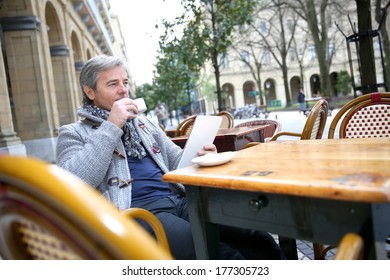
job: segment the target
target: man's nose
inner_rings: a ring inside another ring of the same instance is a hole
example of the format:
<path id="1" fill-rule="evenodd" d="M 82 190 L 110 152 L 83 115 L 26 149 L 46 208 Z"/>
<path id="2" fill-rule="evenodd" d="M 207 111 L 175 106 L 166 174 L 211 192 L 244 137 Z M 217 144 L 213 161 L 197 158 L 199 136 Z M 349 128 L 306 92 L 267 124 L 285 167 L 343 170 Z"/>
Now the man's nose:
<path id="1" fill-rule="evenodd" d="M 123 93 L 127 93 L 128 92 L 128 88 L 127 84 L 121 83 L 120 86 L 120 92 Z"/>

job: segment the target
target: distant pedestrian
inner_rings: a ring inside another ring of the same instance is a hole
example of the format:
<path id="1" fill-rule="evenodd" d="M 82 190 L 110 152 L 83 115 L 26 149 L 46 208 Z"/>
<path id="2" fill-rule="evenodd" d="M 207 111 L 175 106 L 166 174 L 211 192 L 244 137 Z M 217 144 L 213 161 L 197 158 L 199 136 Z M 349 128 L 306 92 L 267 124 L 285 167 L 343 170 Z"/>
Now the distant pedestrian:
<path id="1" fill-rule="evenodd" d="M 297 99 L 299 104 L 300 104 L 300 110 L 302 111 L 306 111 L 305 95 L 302 88 L 299 89 L 299 90 Z"/>
<path id="2" fill-rule="evenodd" d="M 158 121 L 165 129 L 167 126 L 168 122 L 169 114 L 167 110 L 163 104 L 162 103 L 158 103 L 155 109 L 155 113 L 158 119 Z"/>

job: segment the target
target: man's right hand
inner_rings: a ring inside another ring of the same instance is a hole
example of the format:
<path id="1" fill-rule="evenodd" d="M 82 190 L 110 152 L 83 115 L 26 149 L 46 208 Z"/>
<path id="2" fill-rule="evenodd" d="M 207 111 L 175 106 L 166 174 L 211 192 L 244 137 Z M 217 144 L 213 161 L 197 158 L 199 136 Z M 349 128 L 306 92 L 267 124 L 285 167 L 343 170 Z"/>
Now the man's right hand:
<path id="1" fill-rule="evenodd" d="M 123 127 L 128 119 L 132 119 L 136 117 L 138 113 L 138 108 L 136 103 L 131 99 L 126 97 L 126 98 L 121 99 L 114 102 L 111 108 L 110 113 L 108 120 L 109 121 L 121 128 Z"/>

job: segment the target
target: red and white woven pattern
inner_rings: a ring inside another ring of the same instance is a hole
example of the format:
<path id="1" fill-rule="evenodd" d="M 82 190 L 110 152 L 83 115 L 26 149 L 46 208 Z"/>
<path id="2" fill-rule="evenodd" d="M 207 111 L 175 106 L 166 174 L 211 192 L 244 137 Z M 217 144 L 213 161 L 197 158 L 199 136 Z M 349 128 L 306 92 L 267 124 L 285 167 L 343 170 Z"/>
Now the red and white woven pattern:
<path id="1" fill-rule="evenodd" d="M 390 137 L 390 104 L 376 104 L 363 107 L 356 111 L 351 117 L 345 126 L 344 133 L 344 138 L 358 138 L 381 137 Z"/>

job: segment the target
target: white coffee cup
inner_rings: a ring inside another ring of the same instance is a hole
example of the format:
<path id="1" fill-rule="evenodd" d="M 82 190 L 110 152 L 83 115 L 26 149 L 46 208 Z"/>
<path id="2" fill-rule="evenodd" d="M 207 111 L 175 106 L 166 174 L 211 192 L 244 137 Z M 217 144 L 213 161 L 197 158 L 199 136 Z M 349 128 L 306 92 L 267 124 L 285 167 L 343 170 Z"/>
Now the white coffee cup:
<path id="1" fill-rule="evenodd" d="M 138 98 L 134 99 L 134 101 L 137 105 L 138 109 L 138 113 L 140 114 L 145 112 L 147 109 L 146 103 L 145 102 L 143 98 Z"/>

